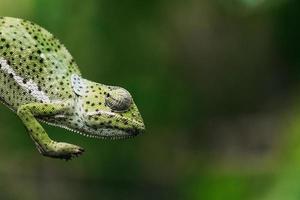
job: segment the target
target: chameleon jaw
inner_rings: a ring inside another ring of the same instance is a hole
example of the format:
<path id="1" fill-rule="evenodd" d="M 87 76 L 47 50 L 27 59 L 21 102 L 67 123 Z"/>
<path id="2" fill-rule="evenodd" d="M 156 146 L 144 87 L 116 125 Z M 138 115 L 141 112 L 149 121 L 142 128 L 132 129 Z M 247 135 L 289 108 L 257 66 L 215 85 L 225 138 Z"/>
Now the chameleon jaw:
<path id="1" fill-rule="evenodd" d="M 83 134 L 84 135 L 88 137 L 90 137 L 102 139 L 110 139 L 114 140 L 119 139 L 126 139 L 134 137 L 144 132 L 144 129 L 130 128 L 125 129 L 121 128 L 111 127 L 91 127 L 86 125 L 85 130 Z"/>
<path id="2" fill-rule="evenodd" d="M 119 123 L 119 126 L 113 124 L 103 125 L 103 123 L 98 122 L 94 121 L 90 122 L 85 121 L 83 122 L 84 124 L 82 128 L 85 129 L 85 132 L 92 137 L 112 139 L 119 139 L 130 138 L 140 134 L 144 132 L 145 130 L 145 126 L 141 118 L 137 117 L 136 119 L 132 118 L 127 118 L 114 112 L 99 110 L 101 111 L 87 113 L 86 118 L 90 118 L 94 117 L 99 118 L 96 116 L 106 116 L 103 118 L 112 119 L 113 119 Z"/>

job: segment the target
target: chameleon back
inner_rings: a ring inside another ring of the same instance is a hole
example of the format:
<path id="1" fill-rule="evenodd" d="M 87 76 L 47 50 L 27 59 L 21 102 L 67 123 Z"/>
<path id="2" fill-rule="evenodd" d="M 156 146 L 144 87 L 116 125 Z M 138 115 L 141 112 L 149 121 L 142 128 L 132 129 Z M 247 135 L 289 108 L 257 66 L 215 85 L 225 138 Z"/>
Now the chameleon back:
<path id="1" fill-rule="evenodd" d="M 29 21 L 21 19 L 6 17 L 1 17 L 0 20 L 0 93 L 1 100 L 12 109 L 16 111 L 19 106 L 31 102 L 35 102 L 48 103 L 65 99 L 72 98 L 74 94 L 70 82 L 70 78 L 72 74 L 80 75 L 80 72 L 74 60 L 68 51 L 53 35 L 43 28 Z"/>

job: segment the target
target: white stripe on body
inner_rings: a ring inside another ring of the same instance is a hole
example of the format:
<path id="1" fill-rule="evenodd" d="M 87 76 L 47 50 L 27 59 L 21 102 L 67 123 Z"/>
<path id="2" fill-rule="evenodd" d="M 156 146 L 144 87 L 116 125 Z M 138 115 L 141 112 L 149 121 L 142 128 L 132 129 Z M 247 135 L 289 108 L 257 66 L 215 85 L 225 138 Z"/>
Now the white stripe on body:
<path id="1" fill-rule="evenodd" d="M 8 61 L 0 57 L 1 70 L 7 74 L 7 75 L 12 74 L 13 78 L 19 86 L 20 85 L 29 95 L 29 91 L 31 91 L 31 95 L 38 100 L 42 101 L 46 103 L 50 103 L 50 99 L 49 98 L 43 91 L 39 91 L 38 89 L 38 85 L 30 79 L 25 82 L 25 83 L 23 82 L 24 78 L 20 76 L 17 75 L 13 69 L 7 62 Z"/>

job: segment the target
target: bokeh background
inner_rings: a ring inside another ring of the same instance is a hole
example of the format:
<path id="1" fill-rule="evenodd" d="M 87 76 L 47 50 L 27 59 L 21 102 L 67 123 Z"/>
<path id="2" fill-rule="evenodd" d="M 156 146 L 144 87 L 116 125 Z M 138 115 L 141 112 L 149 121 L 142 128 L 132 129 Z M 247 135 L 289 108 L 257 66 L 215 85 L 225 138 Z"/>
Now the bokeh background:
<path id="1" fill-rule="evenodd" d="M 4 106 L 0 106 L 0 199 L 45 200 L 61 199 L 146 200 L 154 199 L 191 200 L 299 200 L 300 194 L 300 1 L 296 0 L 154 0 L 150 1 L 136 0 L 119 1 L 113 0 L 0 0 L 0 15 L 24 18 L 35 22 L 49 30 L 64 43 L 74 57 L 85 78 L 105 84 L 123 86 L 132 93 L 146 123 L 147 133 L 133 139 L 118 141 L 96 140 L 73 134 L 61 129 L 44 125 L 50 136 L 57 140 L 69 142 L 85 147 L 86 151 L 83 156 L 68 162 L 43 157 L 39 155 L 20 120 Z"/>

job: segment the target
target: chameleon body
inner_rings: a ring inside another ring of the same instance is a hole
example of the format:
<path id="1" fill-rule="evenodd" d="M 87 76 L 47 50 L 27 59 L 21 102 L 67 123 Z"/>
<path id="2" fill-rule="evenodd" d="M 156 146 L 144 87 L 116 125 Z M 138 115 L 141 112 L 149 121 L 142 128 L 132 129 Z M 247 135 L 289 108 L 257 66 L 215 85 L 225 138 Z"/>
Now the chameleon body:
<path id="1" fill-rule="evenodd" d="M 76 145 L 52 140 L 47 134 L 39 122 L 45 122 L 49 124 L 67 129 L 90 137 L 118 139 L 131 137 L 143 132 L 145 128 L 143 121 L 137 107 L 133 101 L 129 92 L 121 87 L 109 86 L 84 79 L 81 74 L 74 60 L 66 48 L 49 32 L 35 23 L 26 20 L 8 17 L 0 17 L 0 96 L 1 102 L 5 104 L 19 116 L 40 153 L 45 156 L 57 158 L 69 159 L 82 153 L 84 149 Z"/>

